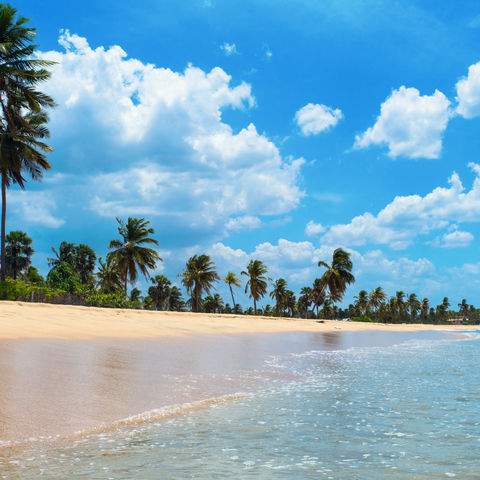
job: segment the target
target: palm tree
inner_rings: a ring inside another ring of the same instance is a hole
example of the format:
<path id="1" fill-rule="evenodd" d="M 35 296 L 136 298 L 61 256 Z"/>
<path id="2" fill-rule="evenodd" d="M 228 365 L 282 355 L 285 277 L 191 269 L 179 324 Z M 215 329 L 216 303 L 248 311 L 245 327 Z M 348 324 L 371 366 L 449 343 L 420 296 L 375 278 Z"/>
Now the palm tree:
<path id="1" fill-rule="evenodd" d="M 319 278 L 316 278 L 313 283 L 313 286 L 311 290 L 311 300 L 314 304 L 314 308 L 316 308 L 316 314 L 318 318 L 318 315 L 320 306 L 322 305 L 326 297 L 325 292 L 325 285 L 323 280 Z"/>
<path id="2" fill-rule="evenodd" d="M 166 276 L 162 275 L 157 275 L 150 280 L 154 284 L 148 288 L 148 294 L 151 298 L 154 306 L 156 310 L 168 310 L 169 308 L 168 302 L 171 292 L 171 282 Z"/>
<path id="3" fill-rule="evenodd" d="M 6 237 L 6 262 L 7 272 L 12 275 L 13 279 L 17 279 L 17 275 L 22 271 L 31 265 L 31 257 L 35 251 L 31 248 L 32 240 L 25 232 L 19 231 L 11 231 Z"/>
<path id="4" fill-rule="evenodd" d="M 466 318 L 469 306 L 466 300 L 467 299 L 462 299 L 461 303 L 458 304 L 459 309 L 459 313 L 463 316 L 464 320 Z"/>
<path id="5" fill-rule="evenodd" d="M 377 319 L 377 312 L 379 307 L 386 299 L 386 295 L 382 287 L 380 286 L 379 286 L 372 291 L 369 296 L 369 305 L 373 307 L 374 311 L 374 316 L 376 322 Z"/>
<path id="6" fill-rule="evenodd" d="M 406 308 L 405 297 L 405 293 L 402 291 L 397 291 L 395 296 L 396 300 L 396 308 L 398 313 L 402 318 Z"/>
<path id="7" fill-rule="evenodd" d="M 117 264 L 107 257 L 107 261 L 103 262 L 102 256 L 101 258 L 100 256 L 99 261 L 100 266 L 95 276 L 97 279 L 97 284 L 101 291 L 102 292 L 107 294 L 117 292 L 121 292 L 123 288 L 121 275 L 119 270 Z"/>
<path id="8" fill-rule="evenodd" d="M 396 314 L 397 314 L 398 310 L 397 298 L 392 296 L 389 300 L 388 309 L 391 316 L 391 321 L 394 322 Z"/>
<path id="9" fill-rule="evenodd" d="M 25 183 L 24 172 L 31 176 L 34 181 L 40 179 L 44 170 L 51 168 L 44 154 L 52 150 L 49 146 L 40 140 L 48 136 L 48 131 L 44 126 L 48 117 L 42 112 L 42 108 L 55 106 L 53 100 L 35 89 L 37 84 L 49 78 L 50 74 L 44 67 L 52 66 L 53 62 L 33 58 L 36 47 L 33 43 L 37 30 L 26 25 L 28 19 L 17 16 L 17 10 L 8 5 L 0 4 L 0 107 L 2 115 L 0 122 L 0 167 L 2 199 L 1 242 L 1 280 L 5 280 L 6 272 L 5 256 L 6 190 L 13 182 L 24 188 Z"/>
<path id="10" fill-rule="evenodd" d="M 186 263 L 186 267 L 179 275 L 182 279 L 182 284 L 186 287 L 187 291 L 191 296 L 192 309 L 196 312 L 199 312 L 202 292 L 206 292 L 208 294 L 213 286 L 214 282 L 220 279 L 215 269 L 215 265 L 211 260 L 209 256 L 204 254 L 199 256 L 195 255 L 191 257 Z"/>
<path id="11" fill-rule="evenodd" d="M 308 310 L 312 302 L 312 288 L 310 287 L 303 287 L 300 292 L 300 296 L 298 300 L 298 309 L 300 312 L 305 311 L 305 318 L 308 318 Z"/>
<path id="12" fill-rule="evenodd" d="M 276 304 L 275 305 L 275 313 L 278 317 L 280 311 L 282 310 L 285 305 L 286 296 L 287 288 L 287 283 L 282 277 L 273 283 L 273 289 L 270 293 L 270 297 L 275 300 Z"/>
<path id="13" fill-rule="evenodd" d="M 288 311 L 290 316 L 293 317 L 295 313 L 296 302 L 296 298 L 293 291 L 289 290 L 287 290 L 285 296 L 285 307 L 286 307 Z"/>
<path id="14" fill-rule="evenodd" d="M 409 309 L 412 321 L 414 321 L 416 317 L 417 313 L 421 306 L 421 305 L 415 293 L 413 293 L 408 296 L 407 302 L 408 308 Z"/>
<path id="15" fill-rule="evenodd" d="M 325 267 L 326 269 L 321 278 L 324 289 L 328 288 L 331 301 L 334 303 L 341 301 L 348 285 L 354 282 L 355 278 L 351 272 L 353 265 L 350 259 L 351 254 L 338 247 L 334 252 L 332 258 L 332 262 L 330 265 L 323 261 L 318 262 L 318 267 Z"/>
<path id="16" fill-rule="evenodd" d="M 356 299 L 355 305 L 356 307 L 359 311 L 362 316 L 366 316 L 368 310 L 369 302 L 369 296 L 366 290 L 360 290 L 358 296 L 353 297 Z"/>
<path id="17" fill-rule="evenodd" d="M 261 261 L 252 259 L 249 263 L 246 271 L 242 271 L 241 274 L 247 276 L 248 280 L 245 289 L 245 293 L 249 293 L 249 297 L 253 298 L 254 306 L 254 315 L 257 314 L 256 302 L 266 294 L 267 288 L 267 281 L 271 279 L 266 276 L 268 270 L 265 264 Z"/>
<path id="18" fill-rule="evenodd" d="M 233 293 L 232 285 L 238 287 L 240 287 L 240 282 L 236 274 L 232 272 L 228 272 L 224 278 L 223 280 L 229 287 L 231 295 L 232 296 L 233 308 L 235 308 L 235 301 Z"/>
<path id="19" fill-rule="evenodd" d="M 428 298 L 424 298 L 421 303 L 420 309 L 421 311 L 421 315 L 424 321 L 426 320 L 427 316 L 429 311 L 430 305 Z"/>
<path id="20" fill-rule="evenodd" d="M 148 235 L 154 234 L 154 229 L 148 226 L 151 223 L 143 218 L 135 218 L 129 217 L 127 223 L 125 223 L 117 217 L 117 221 L 119 225 L 118 231 L 122 238 L 121 240 L 115 239 L 111 241 L 108 248 L 112 251 L 108 254 L 107 259 L 113 261 L 117 264 L 123 279 L 124 287 L 124 295 L 127 296 L 127 285 L 128 281 L 133 284 L 137 279 L 138 274 L 137 270 L 138 268 L 145 278 L 149 278 L 149 274 L 148 270 L 155 268 L 157 261 L 164 261 L 160 257 L 155 249 L 143 245 L 158 245 L 158 241 Z"/>
<path id="21" fill-rule="evenodd" d="M 55 256 L 56 257 L 47 257 L 47 261 L 50 267 L 54 268 L 58 266 L 63 262 L 67 263 L 72 267 L 74 267 L 76 256 L 76 247 L 75 243 L 70 243 L 65 241 L 61 241 L 58 252 L 53 246 L 51 248 Z"/>

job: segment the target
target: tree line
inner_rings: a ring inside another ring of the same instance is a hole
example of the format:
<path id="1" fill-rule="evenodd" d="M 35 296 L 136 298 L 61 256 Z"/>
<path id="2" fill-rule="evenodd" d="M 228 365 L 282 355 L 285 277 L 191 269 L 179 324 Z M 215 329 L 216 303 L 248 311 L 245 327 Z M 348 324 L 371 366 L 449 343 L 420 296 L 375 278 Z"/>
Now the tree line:
<path id="1" fill-rule="evenodd" d="M 158 245 L 158 241 L 152 237 L 154 230 L 147 219 L 130 217 L 126 222 L 117 217 L 119 237 L 110 241 L 106 258 L 99 257 L 90 246 L 63 241 L 58 248 L 52 247 L 52 256 L 46 259 L 50 269 L 45 279 L 32 264 L 33 241 L 24 231 L 12 231 L 6 237 L 6 253 L 5 260 L 6 276 L 17 282 L 21 281 L 41 287 L 46 287 L 76 295 L 86 303 L 104 306 L 123 306 L 149 309 L 241 314 L 312 317 L 318 315 L 320 306 L 330 304 L 341 301 L 348 285 L 354 282 L 350 254 L 340 248 L 334 251 L 331 263 L 321 261 L 317 264 L 325 270 L 321 277 L 316 279 L 311 287 L 304 287 L 297 298 L 283 278 L 273 280 L 268 275 L 268 268 L 262 260 L 252 259 L 240 274 L 229 271 L 221 279 L 211 258 L 206 254 L 190 256 L 185 267 L 178 275 L 179 283 L 185 288 L 188 298 L 184 300 L 182 290 L 164 275 L 150 276 L 150 272 L 163 260 L 153 247 Z M 241 281 L 244 277 L 245 281 L 244 291 L 254 303 L 245 310 L 235 299 L 235 290 L 241 287 Z M 218 281 L 228 286 L 232 302 L 226 304 L 218 293 L 212 293 Z M 128 285 L 135 285 L 141 274 L 150 284 L 145 295 L 135 287 L 128 294 Z M 256 304 L 267 295 L 272 299 L 273 305 L 268 304 L 262 309 Z M 309 309 L 316 308 L 316 314 Z"/>

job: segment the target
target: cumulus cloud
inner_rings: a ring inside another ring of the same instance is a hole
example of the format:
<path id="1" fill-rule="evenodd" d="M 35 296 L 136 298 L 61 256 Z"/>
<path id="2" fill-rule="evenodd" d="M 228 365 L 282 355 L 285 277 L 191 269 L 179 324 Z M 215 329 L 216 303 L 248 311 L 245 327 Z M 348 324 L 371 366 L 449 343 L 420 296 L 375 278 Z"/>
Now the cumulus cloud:
<path id="1" fill-rule="evenodd" d="M 343 116 L 343 115 L 340 109 L 334 109 L 324 105 L 309 103 L 296 112 L 295 119 L 303 134 L 306 135 L 315 135 L 330 128 L 334 127 Z"/>
<path id="2" fill-rule="evenodd" d="M 310 220 L 307 224 L 305 228 L 305 234 L 308 236 L 314 236 L 319 234 L 325 231 L 325 227 L 318 223 L 316 223 L 312 220 Z"/>
<path id="3" fill-rule="evenodd" d="M 235 231 L 248 230 L 252 230 L 260 227 L 262 223 L 258 217 L 246 215 L 246 216 L 237 217 L 229 219 L 226 225 L 227 230 Z"/>
<path id="4" fill-rule="evenodd" d="M 234 249 L 221 242 L 214 244 L 208 251 L 220 270 L 234 269 L 238 271 L 245 268 L 250 259 L 259 259 L 265 262 L 269 269 L 269 274 L 271 278 L 285 277 L 296 290 L 312 283 L 314 278 L 319 276 L 323 270 L 318 267 L 318 260 L 330 262 L 335 247 L 331 245 L 324 245 L 317 247 L 308 241 L 294 242 L 280 238 L 276 244 L 265 242 L 256 246 L 252 251 L 248 252 L 241 249 Z M 411 288 L 420 284 L 422 279 L 435 273 L 435 267 L 426 257 L 413 260 L 405 256 L 395 259 L 390 259 L 381 250 L 373 250 L 362 253 L 352 249 L 347 249 L 351 254 L 354 267 L 353 271 L 357 279 L 354 289 L 356 291 L 362 288 L 370 289 L 380 283 L 391 288 Z"/>
<path id="5" fill-rule="evenodd" d="M 52 196 L 49 192 L 37 191 L 32 191 L 14 190 L 8 192 L 7 203 L 9 211 L 16 219 L 29 224 L 42 226 L 50 228 L 59 228 L 66 222 L 54 214 L 56 207 L 56 203 Z"/>
<path id="6" fill-rule="evenodd" d="M 480 221 L 480 166 L 476 164 L 469 164 L 475 174 L 475 178 L 471 189 L 466 191 L 457 173 L 453 173 L 450 178 L 448 187 L 438 187 L 423 197 L 419 195 L 398 196 L 376 215 L 367 212 L 352 219 L 350 223 L 334 225 L 329 228 L 321 240 L 330 243 L 339 243 L 352 246 L 370 244 L 385 244 L 395 249 L 407 248 L 418 235 L 427 234 L 433 231 L 448 227 L 451 223 L 472 222 Z M 444 241 L 453 242 L 456 236 L 445 237 Z M 463 241 L 467 240 L 464 234 Z"/>
<path id="7" fill-rule="evenodd" d="M 433 245 L 443 248 L 452 248 L 467 247 L 473 241 L 474 237 L 470 232 L 455 230 L 454 231 L 445 233 L 440 237 L 438 237 L 434 240 Z"/>
<path id="8" fill-rule="evenodd" d="M 235 43 L 230 44 L 226 42 L 220 46 L 220 49 L 224 52 L 226 56 L 230 56 L 239 53 L 236 47 Z"/>
<path id="9" fill-rule="evenodd" d="M 456 100 L 458 104 L 456 108 L 456 113 L 467 119 L 480 115 L 480 62 L 476 63 L 469 67 L 467 76 L 460 79 L 456 84 L 456 89 L 457 93 Z"/>
<path id="10" fill-rule="evenodd" d="M 431 95 L 423 95 L 415 88 L 407 88 L 403 86 L 398 89 L 394 90 L 381 106 L 381 111 L 374 125 L 366 130 L 363 134 L 356 136 L 354 148 L 364 148 L 374 145 L 385 145 L 389 148 L 388 155 L 393 158 L 401 155 L 411 158 L 438 158 L 442 148 L 442 136 L 447 126 L 450 115 L 450 102 L 443 93 L 437 90 Z"/>
<path id="11" fill-rule="evenodd" d="M 51 125 L 53 145 L 57 148 L 53 158 L 56 171 L 83 174 L 85 194 L 90 198 L 89 206 L 100 216 L 129 215 L 151 215 L 185 228 L 179 233 L 184 235 L 189 231 L 209 230 L 212 235 L 220 236 L 226 227 L 231 229 L 253 227 L 252 219 L 262 215 L 278 215 L 287 213 L 297 206 L 304 194 L 299 186 L 302 159 L 283 158 L 276 145 L 251 124 L 236 132 L 222 120 L 222 111 L 227 108 L 242 109 L 252 107 L 255 101 L 249 84 L 232 85 L 232 78 L 218 66 L 207 72 L 190 65 L 181 73 L 129 58 L 120 46 L 92 48 L 85 38 L 65 31 L 59 40 L 65 51 L 43 52 L 41 57 L 58 62 L 52 69 L 52 78 L 45 85 L 45 90 L 54 97 L 59 105 L 52 113 Z"/>

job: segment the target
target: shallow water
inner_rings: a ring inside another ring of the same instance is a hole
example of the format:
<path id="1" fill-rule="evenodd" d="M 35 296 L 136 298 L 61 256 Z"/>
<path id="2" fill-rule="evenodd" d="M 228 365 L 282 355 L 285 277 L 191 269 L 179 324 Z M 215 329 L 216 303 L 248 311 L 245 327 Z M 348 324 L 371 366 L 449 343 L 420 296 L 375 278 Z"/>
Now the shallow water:
<path id="1" fill-rule="evenodd" d="M 473 331 L 469 339 L 424 333 L 367 335 L 339 333 L 326 339 L 298 336 L 288 348 L 283 339 L 277 349 L 272 336 L 268 348 L 257 343 L 263 361 L 255 368 L 219 367 L 215 378 L 243 378 L 243 386 L 250 386 L 248 395 L 223 396 L 211 402 L 199 402 L 171 410 L 161 409 L 100 432 L 75 436 L 49 442 L 35 442 L 0 450 L 0 473 L 2 478 L 56 478 L 123 479 L 127 478 L 156 479 L 274 478 L 297 479 L 398 479 L 479 478 L 480 417 L 478 413 L 480 388 L 479 365 L 480 341 Z"/>

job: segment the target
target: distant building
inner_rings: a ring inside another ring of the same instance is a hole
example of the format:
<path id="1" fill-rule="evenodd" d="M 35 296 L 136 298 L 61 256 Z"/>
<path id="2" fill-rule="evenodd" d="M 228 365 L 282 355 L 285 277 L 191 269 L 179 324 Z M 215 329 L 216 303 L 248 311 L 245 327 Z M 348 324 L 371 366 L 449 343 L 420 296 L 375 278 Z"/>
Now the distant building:
<path id="1" fill-rule="evenodd" d="M 453 324 L 457 324 L 459 325 L 464 323 L 464 321 L 468 321 L 468 319 L 467 318 L 459 317 L 460 318 L 455 318 L 447 319 L 447 321 L 453 323 Z"/>

